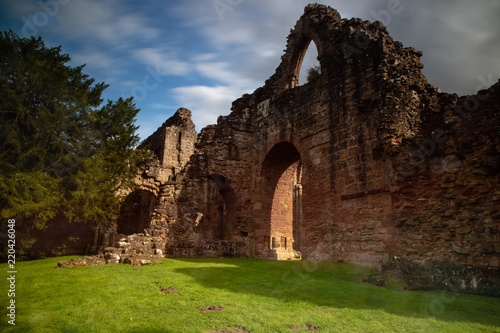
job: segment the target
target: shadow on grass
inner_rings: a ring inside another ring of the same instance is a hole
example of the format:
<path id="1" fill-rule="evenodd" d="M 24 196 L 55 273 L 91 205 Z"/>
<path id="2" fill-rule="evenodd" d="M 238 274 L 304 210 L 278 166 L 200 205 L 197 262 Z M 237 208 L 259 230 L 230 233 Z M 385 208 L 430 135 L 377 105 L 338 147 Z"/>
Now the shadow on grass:
<path id="1" fill-rule="evenodd" d="M 208 259 L 175 259 L 188 263 L 204 263 L 200 266 L 191 268 L 176 268 L 175 271 L 189 276 L 204 287 L 221 289 L 235 293 L 251 294 L 274 299 L 285 302 L 308 302 L 320 307 L 345 308 L 356 310 L 382 310 L 388 313 L 404 317 L 429 318 L 450 322 L 469 322 L 500 327 L 500 298 L 459 294 L 443 291 L 422 292 L 401 290 L 374 286 L 361 282 L 365 275 L 375 271 L 355 265 L 343 263 L 298 261 L 267 261 L 255 259 Z M 210 264 L 227 265 L 210 267 L 205 265 Z"/>

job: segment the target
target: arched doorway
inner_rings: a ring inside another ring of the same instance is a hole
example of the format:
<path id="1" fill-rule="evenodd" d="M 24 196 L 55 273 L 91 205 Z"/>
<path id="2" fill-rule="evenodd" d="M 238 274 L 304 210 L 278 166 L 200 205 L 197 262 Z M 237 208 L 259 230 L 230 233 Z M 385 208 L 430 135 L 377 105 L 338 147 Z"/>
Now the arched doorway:
<path id="1" fill-rule="evenodd" d="M 274 146 L 266 156 L 261 169 L 259 202 L 256 204 L 259 209 L 258 215 L 258 229 L 256 233 L 256 253 L 258 257 L 269 259 L 283 260 L 295 257 L 296 251 L 300 251 L 300 230 L 302 209 L 301 208 L 301 167 L 300 154 L 293 144 L 289 142 L 281 142 Z"/>
<path id="2" fill-rule="evenodd" d="M 130 235 L 136 233 L 143 233 L 145 229 L 149 228 L 156 199 L 156 197 L 152 192 L 145 190 L 136 190 L 129 194 L 121 206 L 119 215 L 117 221 L 117 232 L 120 234 Z"/>

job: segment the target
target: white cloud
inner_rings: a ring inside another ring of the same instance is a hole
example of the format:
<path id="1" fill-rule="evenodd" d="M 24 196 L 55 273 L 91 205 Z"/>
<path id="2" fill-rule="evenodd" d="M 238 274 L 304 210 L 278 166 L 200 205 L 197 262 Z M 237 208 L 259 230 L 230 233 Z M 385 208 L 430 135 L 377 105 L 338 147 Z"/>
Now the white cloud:
<path id="1" fill-rule="evenodd" d="M 172 89 L 175 98 L 182 107 L 186 107 L 192 111 L 193 115 L 192 117 L 198 131 L 207 125 L 216 123 L 218 116 L 229 114 L 231 105 L 234 100 L 242 96 L 245 92 L 244 90 L 227 86 L 217 86 L 213 87 L 203 86 L 190 86 L 188 87 L 181 87 Z"/>
<path id="2" fill-rule="evenodd" d="M 190 71 L 190 67 L 188 63 L 181 61 L 177 60 L 174 56 L 171 55 L 169 51 L 164 48 L 154 48 L 144 48 L 132 51 L 133 57 L 138 60 L 149 66 L 159 75 L 187 75 Z"/>
<path id="3" fill-rule="evenodd" d="M 243 88 L 249 88 L 253 87 L 256 83 L 246 77 L 240 74 L 243 74 L 232 67 L 231 69 L 231 64 L 227 62 L 201 62 L 194 64 L 195 69 L 202 75 L 207 78 L 226 84 L 236 87 Z"/>
<path id="4" fill-rule="evenodd" d="M 65 5 L 61 5 L 60 12 L 56 17 L 60 25 L 55 32 L 65 36 L 70 39 L 85 39 L 104 42 L 111 45 L 123 47 L 128 47 L 132 45 L 135 40 L 151 40 L 158 37 L 161 32 L 157 29 L 149 26 L 146 18 L 127 9 L 120 1 L 114 0 L 103 1 L 93 0 L 87 0 L 83 1 L 72 1 Z"/>
<path id="5" fill-rule="evenodd" d="M 72 55 L 71 58 L 72 63 L 76 66 L 86 64 L 86 69 L 96 69 L 109 75 L 119 75 L 124 73 L 120 66 L 117 66 L 117 60 L 109 54 L 98 50 L 92 51 L 86 51 Z"/>
<path id="6" fill-rule="evenodd" d="M 125 88 L 132 88 L 136 86 L 141 85 L 141 82 L 137 80 L 124 80 L 119 83 Z"/>
<path id="7" fill-rule="evenodd" d="M 144 11 L 137 10 L 137 3 L 117 0 L 84 0 L 60 1 L 56 0 L 47 2 L 44 8 L 35 1 L 35 6 L 27 7 L 28 0 L 18 0 L 19 4 L 15 5 L 16 12 L 25 12 L 24 16 L 40 12 L 40 16 L 50 16 L 56 23 L 37 27 L 37 31 L 44 36 L 44 39 L 49 41 L 49 45 L 63 45 L 64 53 L 68 50 L 74 65 L 88 64 L 84 71 L 101 80 L 105 80 L 108 83 L 113 83 L 111 89 L 116 88 L 115 84 L 124 87 L 129 87 L 138 78 L 131 78 L 135 59 L 129 55 L 138 45 L 158 40 L 161 30 L 153 25 L 155 21 L 148 17 Z M 175 74 L 182 75 L 186 73 L 182 64 L 178 62 L 161 59 L 162 63 L 158 63 L 163 71 L 169 70 Z M 152 72 L 157 71 L 157 64 L 154 64 Z"/>
<path id="8" fill-rule="evenodd" d="M 203 52 L 217 55 L 212 62 L 210 58 L 205 59 L 201 56 L 193 59 L 197 64 L 197 68 L 202 75 L 226 84 L 251 87 L 251 90 L 263 85 L 264 81 L 273 74 L 286 45 L 286 37 L 293 26 L 302 13 L 307 1 L 278 0 L 270 1 L 249 1 L 235 2 L 232 10 L 225 11 L 221 20 L 211 0 L 203 5 L 203 12 L 197 9 L 200 5 L 200 1 L 190 0 L 185 0 L 175 8 L 175 12 L 181 17 L 183 22 L 189 22 L 190 28 L 194 28 L 202 37 L 210 49 Z"/>
<path id="9" fill-rule="evenodd" d="M 177 106 L 167 105 L 169 104 L 157 103 L 151 103 L 153 104 L 149 104 L 149 107 L 153 108 L 151 109 L 162 110 L 172 110 Z M 164 120 L 166 120 L 165 118 Z"/>
<path id="10" fill-rule="evenodd" d="M 31 1 L 16 0 L 18 1 L 2 1 L 4 2 L 3 6 L 8 6 L 8 13 L 9 11 L 12 16 L 19 18 L 27 16 L 31 14 L 35 14 L 36 12 L 41 11 L 41 7 L 35 2 Z"/>
<path id="11" fill-rule="evenodd" d="M 279 43 L 274 43 L 266 42 L 268 43 L 259 44 L 254 46 L 255 52 L 259 57 L 267 59 L 278 58 L 281 56 L 283 47 L 278 44 Z"/>
<path id="12" fill-rule="evenodd" d="M 200 53 L 202 54 L 198 54 L 192 57 L 191 61 L 196 62 L 204 62 L 213 60 L 218 56 L 214 53 Z"/>
<path id="13" fill-rule="evenodd" d="M 483 0 L 480 6 L 475 2 L 463 0 L 449 1 L 438 1 L 424 0 L 419 2 L 406 3 L 402 12 L 392 17 L 388 30 L 394 39 L 403 42 L 405 46 L 411 46 L 423 51 L 422 62 L 425 66 L 423 71 L 430 83 L 440 87 L 442 91 L 461 95 L 475 93 L 475 87 L 479 84 L 478 76 L 486 77 L 491 74 L 497 78 L 500 74 L 500 38 L 497 32 L 500 28 L 500 22 L 497 18 L 500 7 L 500 2 L 496 0 Z"/>

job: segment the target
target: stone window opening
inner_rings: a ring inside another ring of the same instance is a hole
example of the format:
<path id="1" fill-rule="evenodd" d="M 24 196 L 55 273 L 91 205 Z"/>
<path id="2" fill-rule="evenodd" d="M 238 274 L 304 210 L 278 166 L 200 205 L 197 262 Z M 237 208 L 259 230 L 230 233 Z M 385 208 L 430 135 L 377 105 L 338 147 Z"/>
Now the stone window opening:
<path id="1" fill-rule="evenodd" d="M 182 146 L 182 134 L 181 130 L 178 134 L 178 147 L 179 147 L 178 149 L 180 150 Z"/>
<path id="2" fill-rule="evenodd" d="M 294 72 L 292 81 L 293 81 L 292 87 L 300 86 L 313 81 L 317 80 L 321 74 L 321 65 L 318 59 L 318 50 L 317 45 L 314 40 L 310 40 L 305 43 L 305 47 L 303 49 L 299 54 L 296 67 Z"/>
<path id="3" fill-rule="evenodd" d="M 177 150 L 178 150 L 177 157 L 177 161 L 180 165 L 182 163 L 181 159 L 182 143 L 182 133 L 183 132 L 179 131 L 178 136 Z"/>

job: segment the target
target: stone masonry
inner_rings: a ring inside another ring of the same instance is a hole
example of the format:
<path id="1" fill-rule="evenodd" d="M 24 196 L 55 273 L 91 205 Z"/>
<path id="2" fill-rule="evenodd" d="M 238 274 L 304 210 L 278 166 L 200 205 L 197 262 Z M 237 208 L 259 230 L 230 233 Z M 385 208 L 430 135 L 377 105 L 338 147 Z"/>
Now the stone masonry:
<path id="1" fill-rule="evenodd" d="M 170 210 L 164 210 L 159 207 L 160 202 L 165 208 L 175 204 L 167 198 L 175 190 L 177 174 L 181 171 L 193 153 L 196 136 L 195 126 L 191 119 L 191 111 L 181 108 L 170 118 L 149 138 L 142 143 L 142 147 L 146 147 L 154 153 L 154 158 L 143 173 L 135 178 L 136 189 L 130 193 L 119 193 L 119 195 L 126 197 L 116 218 L 116 224 L 110 227 L 95 230 L 94 241 L 90 252 L 98 254 L 96 256 L 79 259 L 75 259 L 70 262 L 60 262 L 57 267 L 127 263 L 133 265 L 145 265 L 164 257 L 167 225 Z"/>
<path id="2" fill-rule="evenodd" d="M 219 117 L 217 124 L 208 126 L 196 136 L 187 110 L 182 109 L 145 142 L 159 159 L 142 178 L 142 193 L 130 201 L 129 218 L 118 220 L 117 228 L 127 234 L 139 232 L 161 237 L 165 244 L 162 255 L 177 257 L 241 256 L 280 260 L 301 257 L 307 260 L 343 261 L 373 267 L 387 267 L 400 270 L 414 288 L 434 288 L 500 296 L 500 237 L 499 136 L 500 82 L 472 96 L 447 95 L 428 83 L 422 72 L 421 52 L 393 40 L 382 23 L 343 18 L 330 6 L 308 5 L 288 37 L 286 49 L 279 66 L 263 87 L 234 101 L 229 115 Z M 317 49 L 321 72 L 318 78 L 299 87 L 298 80 L 302 61 L 309 44 Z"/>

